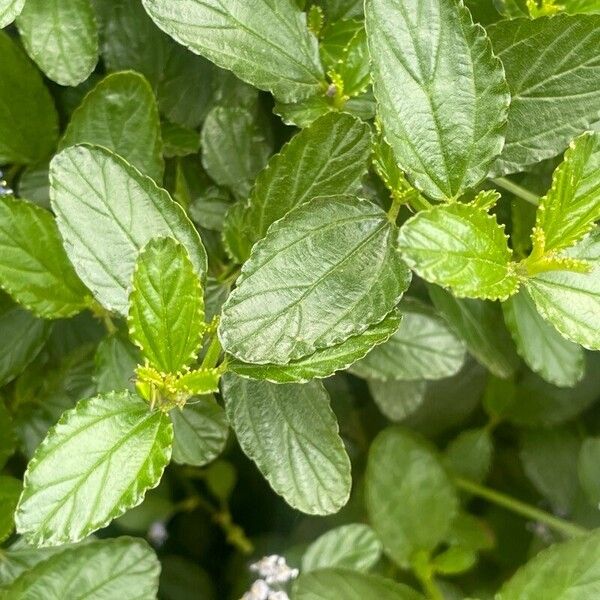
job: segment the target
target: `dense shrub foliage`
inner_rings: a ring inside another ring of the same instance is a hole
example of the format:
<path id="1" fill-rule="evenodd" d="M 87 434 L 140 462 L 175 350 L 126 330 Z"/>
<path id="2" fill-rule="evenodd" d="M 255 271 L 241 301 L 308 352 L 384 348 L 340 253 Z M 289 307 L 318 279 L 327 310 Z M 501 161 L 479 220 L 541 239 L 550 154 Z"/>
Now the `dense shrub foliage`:
<path id="1" fill-rule="evenodd" d="M 600 308 L 600 0 L 377 0 L 282 0 L 0 0 L 0 428 L 0 599 L 329 600 L 592 600 L 600 594 Z"/>

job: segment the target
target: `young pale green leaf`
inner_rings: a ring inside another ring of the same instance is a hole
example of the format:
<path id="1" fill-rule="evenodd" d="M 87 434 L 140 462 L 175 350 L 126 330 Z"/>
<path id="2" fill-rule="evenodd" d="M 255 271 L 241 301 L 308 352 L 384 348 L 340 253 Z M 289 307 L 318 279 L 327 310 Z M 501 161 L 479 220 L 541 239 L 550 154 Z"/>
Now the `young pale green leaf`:
<path id="1" fill-rule="evenodd" d="M 498 224 L 495 217 L 473 205 L 457 204 L 437 206 L 427 210 L 421 211 L 404 223 L 398 237 L 398 246 L 406 263 L 425 280 L 451 289 L 456 296 L 486 299 L 504 299 L 517 292 L 520 283 L 511 263 L 512 253 L 508 246 L 504 228 Z"/>
<path id="2" fill-rule="evenodd" d="M 48 157 L 54 149 L 58 135 L 58 116 L 52 99 L 38 71 L 21 49 L 6 32 L 0 30 L 0 56 L 2 56 L 2 77 L 0 77 L 0 164 L 12 163 L 23 164 L 35 163 Z"/>
<path id="3" fill-rule="evenodd" d="M 360 524 L 351 524 L 338 527 L 330 530 L 312 542 L 303 555 L 301 569 L 302 573 L 328 568 L 344 568 L 356 571 L 367 571 L 379 561 L 382 551 L 382 546 L 374 531 L 368 525 Z"/>
<path id="4" fill-rule="evenodd" d="M 543 236 L 542 251 L 548 253 L 568 248 L 578 241 L 592 229 L 595 221 L 600 220 L 600 133 L 588 132 L 574 140 L 565 154 L 564 160 L 554 172 L 552 186 L 549 192 L 540 201 L 536 217 L 535 231 L 532 237 L 535 250 L 537 236 Z"/>
<path id="5" fill-rule="evenodd" d="M 318 350 L 311 354 L 291 362 L 286 365 L 245 363 L 232 357 L 228 361 L 228 369 L 245 377 L 270 381 L 276 383 L 305 383 L 315 378 L 325 378 L 337 371 L 343 370 L 356 361 L 364 357 L 374 346 L 386 342 L 393 333 L 397 330 L 400 323 L 400 314 L 396 311 L 392 311 L 384 320 L 377 324 L 371 326 L 363 333 L 349 338 L 340 344 Z"/>
<path id="6" fill-rule="evenodd" d="M 225 448 L 229 429 L 227 418 L 224 411 L 210 395 L 194 399 L 188 402 L 183 409 L 173 409 L 170 413 L 174 431 L 174 439 L 172 456 L 174 461 L 180 464 L 187 464 L 197 466 L 204 466 L 219 456 Z"/>
<path id="7" fill-rule="evenodd" d="M 438 458 L 426 442 L 414 434 L 399 428 L 388 428 L 378 435 L 370 449 L 366 477 L 366 501 L 371 524 L 383 543 L 386 552 L 399 566 L 408 567 L 416 551 L 430 552 L 444 539 L 458 510 L 458 500 L 456 490 Z"/>
<path id="8" fill-rule="evenodd" d="M 577 469 L 579 482 L 589 501 L 594 507 L 600 507 L 600 437 L 594 438 L 586 438 L 581 445 L 577 465 Z"/>
<path id="9" fill-rule="evenodd" d="M 172 236 L 184 245 L 198 274 L 203 278 L 206 272 L 206 253 L 197 232 L 181 207 L 172 200 L 167 192 L 159 187 L 149 178 L 143 175 L 123 159 L 103 148 L 92 146 L 75 146 L 63 150 L 52 160 L 50 172 L 52 205 L 67 253 L 84 283 L 91 289 L 98 301 L 108 309 L 127 315 L 129 291 L 136 258 L 140 249 L 154 237 Z"/>
<path id="10" fill-rule="evenodd" d="M 201 283 L 185 247 L 172 238 L 152 239 L 141 251 L 136 262 L 133 277 L 133 287 L 129 300 L 130 305 L 128 319 L 130 337 L 141 350 L 143 355 L 155 368 L 164 373 L 177 373 L 194 361 L 197 355 L 204 331 L 204 303 Z"/>
<path id="11" fill-rule="evenodd" d="M 285 364 L 313 353 L 319 349 L 336 345 L 380 322 L 397 304 L 410 281 L 410 274 L 395 249 L 396 230 L 381 209 L 367 201 L 349 196 L 333 196 L 314 200 L 299 207 L 271 226 L 266 237 L 255 245 L 249 260 L 244 264 L 237 288 L 232 292 L 223 308 L 219 334 L 225 350 L 244 362 Z"/>
<path id="12" fill-rule="evenodd" d="M 387 342 L 376 347 L 363 359 L 351 366 L 350 371 L 354 374 L 367 379 L 392 380 L 405 380 L 438 379 L 455 375 L 461 368 L 465 359 L 465 345 L 449 328 L 445 321 L 426 306 L 415 302 L 403 301 L 400 306 L 402 320 L 397 331 Z"/>
<path id="13" fill-rule="evenodd" d="M 294 583 L 294 600 L 338 600 L 342 598 L 346 600 L 424 600 L 423 596 L 407 586 L 386 578 L 374 575 L 369 575 L 346 569 L 325 569 L 304 574 Z"/>
<path id="14" fill-rule="evenodd" d="M 22 482 L 18 479 L 8 476 L 0 475 L 0 542 L 4 541 L 12 532 L 14 528 L 14 514 L 22 489 Z"/>
<path id="15" fill-rule="evenodd" d="M 375 379 L 368 382 L 369 389 L 376 405 L 384 416 L 393 422 L 400 422 L 418 410 L 425 400 L 426 395 L 427 383 L 425 380 L 381 380 Z"/>
<path id="16" fill-rule="evenodd" d="M 152 549 L 144 540 L 122 537 L 117 539 L 98 540 L 76 547 L 66 549 L 37 564 L 14 580 L 2 595 L 3 600 L 34 600 L 38 598 L 119 598 L 119 600 L 134 600 L 142 598 L 155 598 L 157 593 L 160 565 Z"/>
<path id="17" fill-rule="evenodd" d="M 275 491 L 283 497 L 294 508 L 308 514 L 323 515 L 337 512 L 348 501 L 351 485 L 350 462 L 339 434 L 337 421 L 329 405 L 329 396 L 320 382 L 280 385 L 264 382 L 247 380 L 233 375 L 226 375 L 223 381 L 223 394 L 227 415 L 243 450 L 254 462 Z"/>
<path id="18" fill-rule="evenodd" d="M 0 286 L 18 302 L 40 317 L 47 318 L 71 317 L 91 304 L 91 295 L 81 282 L 74 270 L 63 247 L 56 223 L 50 212 L 31 203 L 7 196 L 0 198 Z"/>
<path id="19" fill-rule="evenodd" d="M 456 475 L 477 481 L 483 481 L 487 476 L 492 465 L 493 443 L 489 432 L 486 428 L 463 430 L 457 437 L 452 440 L 446 449 L 444 459 L 445 465 Z"/>
<path id="20" fill-rule="evenodd" d="M 8 411 L 4 402 L 0 396 L 0 469 L 2 468 L 8 459 L 14 452 L 16 448 L 16 437 L 11 415 Z"/>
<path id="21" fill-rule="evenodd" d="M 358 192 L 361 180 L 367 171 L 371 142 L 369 128 L 366 124 L 346 113 L 329 113 L 296 135 L 283 148 L 280 153 L 271 158 L 266 168 L 259 174 L 247 203 L 237 205 L 233 210 L 236 214 L 233 219 L 226 218 L 224 236 L 237 261 L 243 262 L 249 257 L 252 246 L 265 236 L 270 225 L 287 214 L 291 210 L 317 196 L 326 196 L 332 194 L 349 194 Z"/>
<path id="22" fill-rule="evenodd" d="M 542 551 L 517 571 L 515 575 L 503 586 L 497 596 L 497 600 L 562 600 L 569 598 L 580 600 L 596 598 L 600 593 L 600 557 L 598 550 L 600 543 L 600 533 L 596 532 L 552 546 Z"/>
<path id="23" fill-rule="evenodd" d="M 23 8 L 25 0 L 0 0 L 0 29 L 4 28 L 11 24 L 15 18 L 19 15 Z"/>
<path id="24" fill-rule="evenodd" d="M 138 350 L 128 339 L 117 333 L 102 340 L 97 348 L 95 356 L 95 368 L 94 379 L 98 393 L 104 393 L 112 391 L 135 390 L 134 379 L 135 369 L 142 359 Z"/>
<path id="25" fill-rule="evenodd" d="M 558 386 L 573 386 L 583 377 L 585 361 L 582 348 L 566 339 L 551 325 L 540 316 L 531 297 L 526 289 L 521 289 L 519 293 L 512 297 L 502 305 L 506 324 L 514 340 L 519 354 L 530 368 L 537 373 L 547 381 Z"/>
<path id="26" fill-rule="evenodd" d="M 580 273 L 565 271 L 555 271 L 543 273 L 527 280 L 527 288 L 541 316 L 548 321 L 564 336 L 573 342 L 593 350 L 600 350 L 600 229 L 596 229 L 591 235 L 565 253 L 567 257 L 590 261 L 591 269 L 590 273 Z"/>
<path id="27" fill-rule="evenodd" d="M 28 54 L 48 77 L 63 86 L 75 86 L 86 80 L 96 66 L 99 50 L 98 31 L 93 8 L 90 0 L 27 0 L 20 15 L 16 20 L 23 44 Z"/>
<path id="28" fill-rule="evenodd" d="M 162 473 L 170 458 L 173 430 L 168 416 L 161 412 L 151 412 L 145 402 L 128 392 L 104 394 L 81 402 L 74 408 L 66 411 L 38 448 L 28 466 L 24 480 L 24 489 L 16 514 L 17 531 L 32 543 L 40 546 L 79 541 L 131 508 L 141 503 L 146 491 L 159 483 Z"/>
<path id="29" fill-rule="evenodd" d="M 164 165 L 162 157 L 162 145 L 158 110 L 152 88 L 143 76 L 134 72 L 121 72 L 107 76 L 90 91 L 72 115 L 69 124 L 59 145 L 60 149 L 82 143 L 95 144 L 106 148 L 121 156 L 138 169 L 158 182 L 162 180 Z"/>
<path id="30" fill-rule="evenodd" d="M 574 16 L 559 15 L 549 18 L 504 20 L 488 28 L 495 52 L 502 61 L 512 97 L 506 132 L 506 142 L 502 154 L 493 166 L 493 172 L 497 175 L 520 171 L 533 164 L 562 152 L 575 135 L 591 128 L 597 122 L 600 109 L 600 88 L 597 84 L 600 73 L 597 48 L 600 44 L 600 16 Z"/>
<path id="31" fill-rule="evenodd" d="M 271 91 L 278 99 L 289 102 L 315 94 L 325 87 L 323 71 L 319 59 L 317 41 L 306 26 L 306 16 L 289 0 L 261 0 L 251 3 L 242 2 L 224 3 L 219 0 L 182 0 L 176 6 L 169 0 L 143 0 L 144 7 L 156 24 L 178 42 L 222 67 L 232 71 L 241 79 L 263 90 Z"/>
<path id="32" fill-rule="evenodd" d="M 198 368 L 185 373 L 178 378 L 175 384 L 176 388 L 192 395 L 200 395 L 214 393 L 218 392 L 219 382 L 223 371 L 219 368 Z"/>
<path id="33" fill-rule="evenodd" d="M 510 95 L 501 62 L 493 55 L 490 42 L 482 28 L 474 24 L 467 8 L 456 0 L 443 0 L 433 3 L 423 3 L 416 0 L 367 0 L 366 5 L 366 24 L 373 67 L 374 90 L 386 138 L 392 147 L 401 166 L 419 189 L 434 199 L 455 199 L 466 189 L 474 186 L 486 176 L 490 165 L 502 149 Z"/>

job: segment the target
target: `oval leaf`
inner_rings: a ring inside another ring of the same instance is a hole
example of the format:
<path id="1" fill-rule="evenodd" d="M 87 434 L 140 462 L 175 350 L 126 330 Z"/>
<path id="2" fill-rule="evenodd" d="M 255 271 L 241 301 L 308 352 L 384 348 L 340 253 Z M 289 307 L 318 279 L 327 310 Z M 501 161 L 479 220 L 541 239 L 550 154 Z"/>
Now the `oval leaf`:
<path id="1" fill-rule="evenodd" d="M 26 0 L 0 0 L 0 29 L 4 28 L 11 24 L 15 18 L 19 15 L 22 10 Z"/>

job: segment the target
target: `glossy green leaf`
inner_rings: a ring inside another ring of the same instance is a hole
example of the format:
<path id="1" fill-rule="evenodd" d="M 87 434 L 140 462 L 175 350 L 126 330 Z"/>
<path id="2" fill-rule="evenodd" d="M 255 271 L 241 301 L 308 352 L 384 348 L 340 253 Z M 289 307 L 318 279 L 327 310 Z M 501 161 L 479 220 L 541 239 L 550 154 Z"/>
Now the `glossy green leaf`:
<path id="1" fill-rule="evenodd" d="M 16 21 L 26 51 L 48 77 L 61 85 L 74 86 L 86 80 L 96 66 L 99 51 L 98 32 L 93 9 L 90 0 L 28 0 Z"/>
<path id="2" fill-rule="evenodd" d="M 35 163 L 49 156 L 55 147 L 58 135 L 58 116 L 52 99 L 38 71 L 25 54 L 9 36 L 6 32 L 0 30 L 0 56 L 2 56 L 2 76 L 0 80 L 0 164 L 10 163 L 27 164 Z"/>
<path id="3" fill-rule="evenodd" d="M 0 475 L 0 542 L 4 541 L 12 532 L 14 528 L 14 514 L 22 489 L 22 482 L 14 477 Z"/>
<path id="4" fill-rule="evenodd" d="M 0 396 L 0 469 L 2 468 L 8 459 L 14 452 L 16 448 L 16 437 L 11 415 L 8 411 L 2 398 Z"/>
<path id="5" fill-rule="evenodd" d="M 158 182 L 162 180 L 164 166 L 162 156 L 162 145 L 158 110 L 152 89 L 147 81 L 142 75 L 132 72 L 121 72 L 107 76 L 90 91 L 73 114 L 60 144 L 60 149 L 83 143 L 93 144 L 105 147 L 126 159 L 129 163 Z"/>
<path id="6" fill-rule="evenodd" d="M 403 301 L 400 306 L 402 320 L 398 329 L 387 342 L 373 349 L 365 358 L 351 366 L 351 373 L 368 379 L 391 380 L 406 380 L 437 379 L 452 376 L 459 371 L 465 361 L 465 346 L 449 328 L 445 321 L 426 306 L 412 301 Z"/>
<path id="7" fill-rule="evenodd" d="M 24 6 L 25 0 L 0 0 L 0 29 L 4 28 L 11 24 L 15 18 L 19 15 Z"/>
<path id="8" fill-rule="evenodd" d="M 566 271 L 553 271 L 530 278 L 527 282 L 527 288 L 541 316 L 548 321 L 564 336 L 573 342 L 580 344 L 586 348 L 600 350 L 600 229 L 596 229 L 592 234 L 573 248 L 566 251 L 565 255 L 571 258 L 588 260 L 592 270 L 588 273 L 578 273 Z"/>
<path id="9" fill-rule="evenodd" d="M 198 353 L 205 327 L 203 294 L 200 280 L 185 248 L 172 238 L 153 239 L 141 250 L 135 265 L 128 320 L 130 337 L 142 351 L 143 356 L 158 370 L 165 373 L 177 373 L 194 361 Z"/>
<path id="10" fill-rule="evenodd" d="M 68 255 L 82 280 L 106 308 L 123 314 L 127 313 L 128 297 L 135 261 L 139 250 L 153 237 L 172 236 L 185 246 L 197 272 L 203 278 L 206 271 L 206 254 L 197 232 L 179 205 L 172 201 L 168 193 L 121 158 L 102 147 L 76 146 L 64 150 L 53 159 L 50 172 L 52 204 Z"/>
<path id="11" fill-rule="evenodd" d="M 379 380 L 375 379 L 368 382 L 370 392 L 375 403 L 383 415 L 393 422 L 400 422 L 419 409 L 425 400 L 427 384 L 426 380 Z"/>
<path id="12" fill-rule="evenodd" d="M 398 245 L 404 259 L 413 270 L 426 280 L 451 289 L 456 296 L 486 299 L 504 299 L 517 292 L 519 281 L 511 261 L 512 253 L 508 246 L 503 227 L 498 224 L 495 217 L 472 205 L 458 204 L 437 206 L 428 210 L 419 212 L 405 223 L 400 230 Z"/>
<path id="13" fill-rule="evenodd" d="M 134 381 L 134 372 L 136 367 L 142 360 L 139 350 L 126 338 L 117 333 L 106 338 L 98 345 L 95 356 L 95 370 L 94 379 L 98 393 L 104 393 L 112 391 L 135 390 Z"/>
<path id="14" fill-rule="evenodd" d="M 90 294 L 77 276 L 64 250 L 55 220 L 50 212 L 31 203 L 8 196 L 0 198 L 0 286 L 18 302 L 40 317 L 47 318 L 67 317 L 76 314 L 91 304 L 92 299 Z"/>
<path id="15" fill-rule="evenodd" d="M 223 3 L 218 0 L 182 0 L 176 7 L 168 0 L 142 0 L 147 12 L 160 28 L 194 52 L 207 58 L 222 68 L 231 70 L 241 79 L 261 89 L 270 91 L 278 98 L 285 101 L 292 101 L 312 95 L 323 88 L 323 74 L 318 55 L 317 42 L 306 26 L 306 15 L 298 10 L 290 0 L 263 0 L 253 3 Z"/>
<path id="16" fill-rule="evenodd" d="M 122 600 L 133 600 L 141 598 L 155 598 L 157 593 L 160 565 L 152 549 L 144 540 L 123 537 L 118 539 L 100 540 L 62 551 L 37 564 L 30 570 L 23 573 L 4 591 L 3 600 L 34 600 L 38 598 L 118 598 Z"/>
<path id="17" fill-rule="evenodd" d="M 519 354 L 530 368 L 552 384 L 560 386 L 574 386 L 584 375 L 584 354 L 582 348 L 567 340 L 551 325 L 542 318 L 536 310 L 535 305 L 526 289 L 521 289 L 519 293 L 511 298 L 502 305 L 506 324 L 514 340 Z"/>
<path id="18" fill-rule="evenodd" d="M 16 514 L 17 530 L 32 543 L 39 545 L 53 545 L 80 540 L 141 502 L 147 490 L 156 486 L 170 457 L 173 432 L 168 416 L 161 412 L 151 412 L 147 404 L 129 392 L 103 394 L 80 402 L 75 408 L 65 412 L 59 421 L 36 451 L 25 474 L 24 490 Z"/>
<path id="19" fill-rule="evenodd" d="M 396 305 L 409 284 L 410 275 L 394 248 L 395 229 L 380 208 L 364 200 L 347 196 L 334 196 L 316 199 L 297 208 L 270 228 L 267 236 L 256 245 L 249 260 L 244 264 L 237 286 L 224 305 L 219 330 L 219 336 L 226 351 L 246 362 L 286 364 L 293 360 L 312 354 L 315 350 L 332 346 L 361 333 L 382 320 Z"/>
<path id="20" fill-rule="evenodd" d="M 457 437 L 452 440 L 446 449 L 444 459 L 446 466 L 456 475 L 477 481 L 483 481 L 487 476 L 491 468 L 493 449 L 493 442 L 489 432 L 486 428 L 463 430 Z"/>
<path id="21" fill-rule="evenodd" d="M 174 461 L 180 464 L 187 464 L 197 466 L 204 466 L 219 456 L 224 450 L 228 435 L 229 425 L 224 411 L 211 396 L 205 396 L 190 400 L 183 409 L 173 409 L 170 413 L 174 431 L 174 439 L 172 456 Z"/>
<path id="22" fill-rule="evenodd" d="M 382 546 L 374 531 L 368 525 L 360 524 L 350 524 L 341 526 L 330 530 L 313 541 L 303 554 L 301 569 L 302 573 L 328 568 L 343 568 L 355 571 L 367 571 L 378 562 L 382 551 Z"/>
<path id="23" fill-rule="evenodd" d="M 329 404 L 329 397 L 320 382 L 282 385 L 248 380 L 232 375 L 226 375 L 223 381 L 223 394 L 228 418 L 235 432 L 243 451 L 251 458 L 276 492 L 284 497 L 287 503 L 304 513 L 322 515 L 337 512 L 348 500 L 351 485 L 350 462 L 338 433 L 338 424 Z"/>
<path id="24" fill-rule="evenodd" d="M 467 8 L 455 0 L 443 0 L 433 3 L 423 3 L 416 0 L 367 0 L 366 5 L 366 24 L 373 67 L 374 90 L 386 138 L 392 147 L 400 164 L 417 188 L 435 199 L 455 199 L 466 189 L 474 186 L 485 177 L 492 162 L 502 149 L 510 95 L 501 62 L 493 55 L 490 42 L 482 28 L 474 24 Z"/>
<path id="25" fill-rule="evenodd" d="M 291 210 L 315 197 L 336 194 L 355 193 L 359 191 L 361 178 L 366 174 L 370 152 L 371 138 L 368 125 L 345 113 L 330 113 L 316 120 L 313 124 L 296 135 L 283 148 L 280 153 L 271 158 L 266 168 L 259 174 L 247 203 L 233 209 L 236 219 L 226 219 L 224 235 L 237 261 L 243 262 L 249 257 L 252 246 L 265 236 L 270 225 L 287 214 Z M 237 219 L 241 219 L 241 225 L 237 226 Z"/>
<path id="26" fill-rule="evenodd" d="M 502 154 L 493 166 L 493 172 L 497 175 L 520 171 L 533 164 L 562 152 L 575 136 L 590 128 L 597 121 L 600 108 L 600 89 L 596 84 L 600 71 L 600 64 L 597 60 L 597 49 L 600 42 L 600 16 L 573 16 L 559 15 L 554 17 L 506 20 L 491 26 L 488 30 L 495 52 L 502 61 L 512 96 L 506 133 L 506 142 Z"/>
<path id="27" fill-rule="evenodd" d="M 400 566 L 408 566 L 417 551 L 432 551 L 446 536 L 458 508 L 457 494 L 451 481 L 437 457 L 426 442 L 412 433 L 398 428 L 388 428 L 378 435 L 370 448 L 366 479 L 366 501 L 371 524 L 383 543 L 386 553 Z"/>
<path id="28" fill-rule="evenodd" d="M 600 438 L 590 438 L 585 439 L 581 445 L 577 465 L 578 478 L 581 486 L 591 504 L 596 507 L 600 507 Z"/>

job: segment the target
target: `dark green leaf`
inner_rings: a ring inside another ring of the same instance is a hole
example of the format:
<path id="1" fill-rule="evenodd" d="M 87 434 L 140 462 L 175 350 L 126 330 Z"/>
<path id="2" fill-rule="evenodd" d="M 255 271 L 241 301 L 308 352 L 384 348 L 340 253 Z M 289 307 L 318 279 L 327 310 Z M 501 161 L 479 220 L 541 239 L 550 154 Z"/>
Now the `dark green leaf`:
<path id="1" fill-rule="evenodd" d="M 578 465 L 577 469 L 579 482 L 589 501 L 596 508 L 600 508 L 600 438 L 586 438 L 581 445 L 578 460 Z"/>
<path id="2" fill-rule="evenodd" d="M 22 482 L 15 478 L 8 476 L 0 475 L 0 542 L 4 541 L 12 532 L 14 528 L 14 514 L 22 489 Z"/>
<path id="3" fill-rule="evenodd" d="M 493 449 L 493 442 L 488 430 L 482 428 L 478 429 L 465 430 L 458 435 L 448 446 L 445 453 L 445 464 L 456 475 L 477 481 L 483 481 L 487 476 L 491 468 Z"/>
<path id="4" fill-rule="evenodd" d="M 6 407 L 4 402 L 0 396 L 0 470 L 2 468 L 10 456 L 14 453 L 16 446 L 16 438 L 13 424 L 11 416 Z"/>
<path id="5" fill-rule="evenodd" d="M 134 392 L 134 375 L 135 367 L 142 361 L 138 349 L 125 338 L 117 334 L 113 334 L 102 341 L 98 346 L 95 357 L 95 373 L 94 378 L 98 393 L 105 393 L 111 391 L 120 391 L 128 389 Z"/>
<path id="6" fill-rule="evenodd" d="M 427 384 L 426 380 L 391 380 L 387 381 L 377 380 L 369 381 L 369 389 L 377 406 L 384 416 L 393 422 L 401 422 L 411 414 L 418 410 L 425 400 Z"/>
<path id="7" fill-rule="evenodd" d="M 197 131 L 172 123 L 164 121 L 161 125 L 161 133 L 163 144 L 163 154 L 166 158 L 170 158 L 195 154 L 199 151 L 200 145 L 200 135 Z"/>

